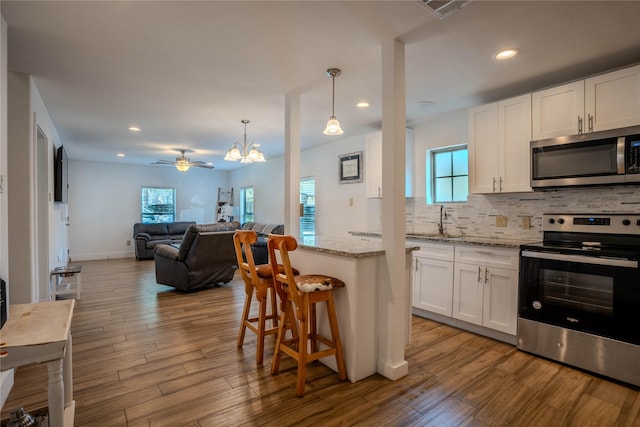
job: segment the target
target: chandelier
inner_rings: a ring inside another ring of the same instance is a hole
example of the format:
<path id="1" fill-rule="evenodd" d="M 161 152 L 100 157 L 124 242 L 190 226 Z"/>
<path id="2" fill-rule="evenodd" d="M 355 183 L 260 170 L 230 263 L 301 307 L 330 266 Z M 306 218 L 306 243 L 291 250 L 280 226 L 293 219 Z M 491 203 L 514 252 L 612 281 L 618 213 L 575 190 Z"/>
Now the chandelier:
<path id="1" fill-rule="evenodd" d="M 247 143 L 246 132 L 246 126 L 250 121 L 245 119 L 240 121 L 244 124 L 244 142 L 236 141 L 227 152 L 224 158 L 227 161 L 235 161 L 240 160 L 241 163 L 266 162 L 264 154 L 260 151 L 260 144 L 252 143 Z"/>

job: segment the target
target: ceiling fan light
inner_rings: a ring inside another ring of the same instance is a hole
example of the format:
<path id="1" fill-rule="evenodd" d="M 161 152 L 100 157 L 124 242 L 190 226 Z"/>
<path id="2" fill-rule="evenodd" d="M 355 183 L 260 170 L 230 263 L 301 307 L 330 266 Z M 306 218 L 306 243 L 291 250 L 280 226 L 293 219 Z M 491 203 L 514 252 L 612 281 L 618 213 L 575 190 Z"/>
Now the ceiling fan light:
<path id="1" fill-rule="evenodd" d="M 266 160 L 264 154 L 260 151 L 258 151 L 258 155 L 256 159 L 253 161 L 258 162 L 265 162 Z"/>
<path id="2" fill-rule="evenodd" d="M 183 160 L 181 161 L 177 161 L 175 164 L 176 167 L 178 171 L 183 172 L 185 172 L 189 170 L 190 166 L 191 165 L 187 162 Z"/>
<path id="3" fill-rule="evenodd" d="M 341 127 L 339 122 L 335 116 L 331 116 L 327 123 L 325 130 L 322 132 L 326 135 L 333 135 L 331 136 L 339 135 L 343 134 L 343 131 Z"/>
<path id="4" fill-rule="evenodd" d="M 252 163 L 253 161 L 248 157 L 242 157 L 242 160 L 241 158 L 240 163 Z"/>

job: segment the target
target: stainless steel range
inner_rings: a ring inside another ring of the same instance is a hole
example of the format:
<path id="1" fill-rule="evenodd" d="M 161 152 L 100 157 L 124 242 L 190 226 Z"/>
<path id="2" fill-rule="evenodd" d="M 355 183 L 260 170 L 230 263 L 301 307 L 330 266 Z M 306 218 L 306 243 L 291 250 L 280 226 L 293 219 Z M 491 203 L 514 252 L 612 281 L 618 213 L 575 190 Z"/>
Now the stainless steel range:
<path id="1" fill-rule="evenodd" d="M 565 363 L 635 385 L 640 385 L 640 214 L 544 214 L 543 219 L 543 243 L 521 246 L 519 290 L 518 344 L 519 349 Z"/>

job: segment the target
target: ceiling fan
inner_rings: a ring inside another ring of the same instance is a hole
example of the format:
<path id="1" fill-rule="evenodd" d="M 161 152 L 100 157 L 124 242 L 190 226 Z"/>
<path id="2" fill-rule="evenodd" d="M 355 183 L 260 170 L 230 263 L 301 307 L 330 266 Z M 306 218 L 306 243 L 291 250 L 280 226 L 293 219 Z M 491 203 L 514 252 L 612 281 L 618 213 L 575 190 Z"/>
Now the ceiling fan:
<path id="1" fill-rule="evenodd" d="M 176 157 L 175 161 L 163 160 L 159 160 L 152 164 L 170 164 L 174 165 L 181 172 L 185 172 L 191 167 L 198 167 L 208 169 L 212 169 L 215 167 L 202 161 L 193 161 L 185 157 L 186 150 L 179 150 L 182 156 Z"/>

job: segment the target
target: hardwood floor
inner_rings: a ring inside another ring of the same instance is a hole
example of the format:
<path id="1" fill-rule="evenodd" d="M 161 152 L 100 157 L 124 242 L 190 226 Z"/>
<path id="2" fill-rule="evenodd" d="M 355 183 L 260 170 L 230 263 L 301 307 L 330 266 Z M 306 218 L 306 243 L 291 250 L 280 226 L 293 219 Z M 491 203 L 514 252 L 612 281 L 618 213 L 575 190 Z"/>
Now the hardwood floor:
<path id="1" fill-rule="evenodd" d="M 309 366 L 305 398 L 295 398 L 295 367 L 289 358 L 283 358 L 280 375 L 271 377 L 269 367 L 275 337 L 267 337 L 264 368 L 255 366 L 255 334 L 247 334 L 243 350 L 236 349 L 235 343 L 244 297 L 243 285 L 240 280 L 194 293 L 181 293 L 155 283 L 153 261 L 118 260 L 83 262 L 82 299 L 77 302 L 72 329 L 73 343 L 74 393 L 76 404 L 76 426 L 133 426 L 342 425 L 420 426 L 428 425 L 527 426 L 640 426 L 640 394 L 637 389 L 520 352 L 512 346 L 414 316 L 412 345 L 406 350 L 410 375 L 394 383 L 376 374 L 355 384 L 338 381 L 337 374 L 320 364 Z M 20 405 L 29 411 L 47 406 L 47 375 L 45 366 L 33 365 L 17 370 L 14 387 L 2 411 L 2 420 Z"/>

